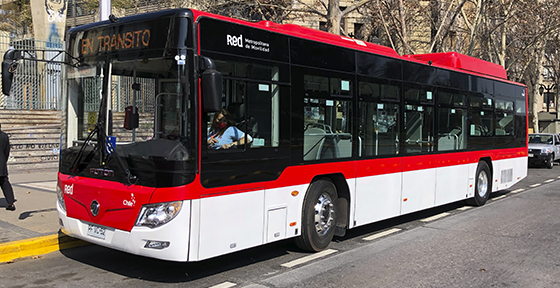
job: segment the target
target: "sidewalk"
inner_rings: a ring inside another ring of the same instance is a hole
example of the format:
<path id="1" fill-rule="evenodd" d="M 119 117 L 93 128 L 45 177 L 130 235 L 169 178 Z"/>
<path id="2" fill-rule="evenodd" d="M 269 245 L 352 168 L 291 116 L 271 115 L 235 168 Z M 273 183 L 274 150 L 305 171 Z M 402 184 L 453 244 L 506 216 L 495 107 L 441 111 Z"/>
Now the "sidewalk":
<path id="1" fill-rule="evenodd" d="M 74 241 L 79 241 L 59 233 L 59 221 L 56 206 L 57 196 L 56 192 L 57 170 L 53 169 L 45 170 L 38 169 L 36 170 L 10 171 L 9 178 L 12 185 L 17 202 L 15 211 L 9 211 L 5 209 L 7 203 L 2 194 L 0 194 L 0 263 L 7 262 L 14 259 L 52 252 L 61 249 L 61 244 Z"/>

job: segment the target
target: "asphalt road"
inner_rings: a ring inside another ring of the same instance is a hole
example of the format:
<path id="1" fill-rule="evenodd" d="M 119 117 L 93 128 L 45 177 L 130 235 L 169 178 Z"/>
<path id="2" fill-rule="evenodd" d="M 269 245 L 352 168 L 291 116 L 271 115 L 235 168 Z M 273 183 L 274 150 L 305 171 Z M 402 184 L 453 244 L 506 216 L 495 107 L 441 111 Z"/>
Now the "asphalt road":
<path id="1" fill-rule="evenodd" d="M 196 263 L 175 263 L 140 257 L 93 245 L 49 254 L 0 266 L 0 287 L 147 287 L 164 285 L 174 287 L 212 287 L 216 288 L 237 287 L 560 287 L 560 176 L 560 166 L 555 166 L 552 170 L 541 168 L 529 168 L 529 177 L 509 190 L 492 195 L 492 199 L 483 207 L 472 207 L 456 203 L 350 230 L 344 238 L 336 238 L 327 250 L 318 255 L 300 252 L 291 241 L 284 241 Z"/>

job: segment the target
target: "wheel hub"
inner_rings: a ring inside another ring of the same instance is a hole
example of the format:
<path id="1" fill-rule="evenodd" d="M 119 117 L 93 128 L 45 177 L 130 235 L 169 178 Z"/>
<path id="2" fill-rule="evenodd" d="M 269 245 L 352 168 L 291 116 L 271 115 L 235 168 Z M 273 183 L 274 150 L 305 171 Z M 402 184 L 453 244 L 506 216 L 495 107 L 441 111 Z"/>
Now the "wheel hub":
<path id="1" fill-rule="evenodd" d="M 334 218 L 334 206 L 331 199 L 329 195 L 324 192 L 318 199 L 316 205 L 314 206 L 315 212 L 315 225 L 317 233 L 321 235 L 325 234 L 333 224 Z"/>
<path id="2" fill-rule="evenodd" d="M 486 172 L 485 171 L 481 171 L 478 176 L 477 183 L 477 191 L 478 195 L 482 198 L 484 198 L 488 192 L 488 177 Z"/>

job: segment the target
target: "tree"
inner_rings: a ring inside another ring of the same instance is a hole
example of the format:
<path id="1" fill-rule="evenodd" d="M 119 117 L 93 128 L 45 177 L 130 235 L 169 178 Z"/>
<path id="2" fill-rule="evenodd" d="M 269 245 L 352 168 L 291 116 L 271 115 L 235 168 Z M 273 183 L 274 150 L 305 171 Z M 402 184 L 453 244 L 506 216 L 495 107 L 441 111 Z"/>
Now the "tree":
<path id="1" fill-rule="evenodd" d="M 240 0 L 236 1 L 219 0 L 215 1 L 206 1 L 196 2 L 200 9 L 213 13 L 249 21 L 257 21 L 266 20 L 278 23 L 282 23 L 287 16 L 291 13 L 292 1 L 288 0 Z"/>
<path id="2" fill-rule="evenodd" d="M 30 4 L 30 0 L 15 0 L 12 2 L 2 4 L 2 12 L 0 16 L 0 30 L 5 31 L 19 35 L 24 35 L 31 34 L 33 30 Z"/>
<path id="3" fill-rule="evenodd" d="M 297 3 L 304 8 L 298 9 L 292 9 L 292 11 L 300 13 L 308 13 L 317 15 L 326 20 L 328 32 L 339 35 L 342 34 L 348 36 L 348 33 L 341 28 L 342 20 L 351 13 L 373 0 L 360 0 L 341 10 L 340 1 L 338 0 L 327 0 L 328 2 L 321 0 L 317 0 L 309 4 L 305 1 L 301 0 L 296 0 Z"/>

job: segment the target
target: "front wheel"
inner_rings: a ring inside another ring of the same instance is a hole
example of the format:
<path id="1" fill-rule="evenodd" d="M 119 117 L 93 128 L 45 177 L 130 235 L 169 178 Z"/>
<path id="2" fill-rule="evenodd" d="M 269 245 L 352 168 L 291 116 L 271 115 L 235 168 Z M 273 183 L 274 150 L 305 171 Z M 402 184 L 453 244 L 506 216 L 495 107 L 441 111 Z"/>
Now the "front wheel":
<path id="1" fill-rule="evenodd" d="M 306 195 L 303 205 L 302 233 L 295 241 L 296 245 L 303 250 L 315 252 L 325 249 L 331 241 L 334 235 L 337 221 L 336 222 L 335 204 L 337 197 L 337 193 L 336 188 L 333 183 L 327 180 L 318 180 L 311 184 Z"/>
<path id="2" fill-rule="evenodd" d="M 546 164 L 548 169 L 552 169 L 554 165 L 554 157 L 551 153 L 547 158 L 547 162 Z"/>
<path id="3" fill-rule="evenodd" d="M 489 198 L 492 188 L 491 173 L 487 163 L 484 161 L 480 161 L 478 165 L 476 175 L 475 190 L 474 197 L 466 201 L 469 205 L 478 206 L 482 206 L 486 203 Z"/>

